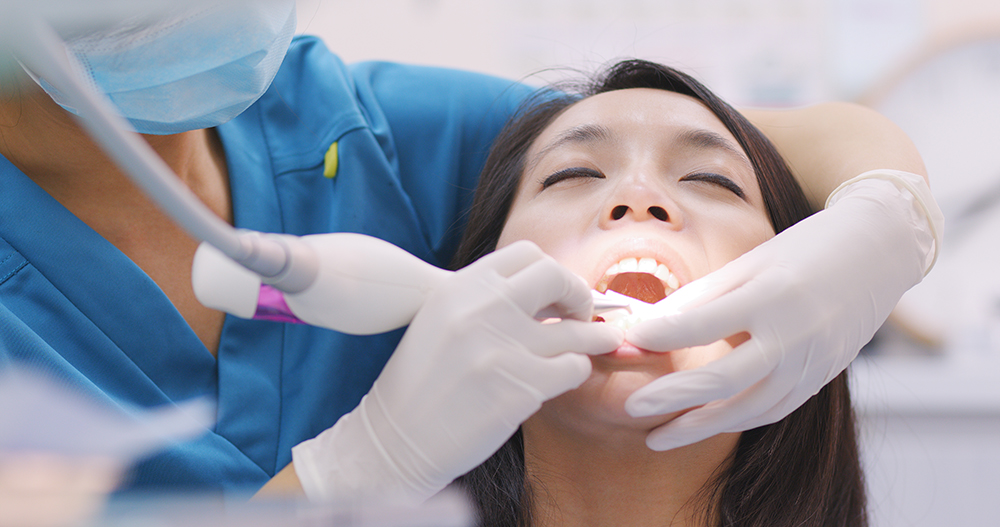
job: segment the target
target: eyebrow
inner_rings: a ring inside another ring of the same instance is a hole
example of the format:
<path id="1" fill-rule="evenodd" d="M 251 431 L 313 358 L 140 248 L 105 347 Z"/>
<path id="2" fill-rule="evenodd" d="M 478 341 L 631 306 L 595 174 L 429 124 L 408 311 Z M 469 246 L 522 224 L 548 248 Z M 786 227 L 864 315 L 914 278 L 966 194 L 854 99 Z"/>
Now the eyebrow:
<path id="1" fill-rule="evenodd" d="M 586 124 L 577 126 L 563 132 L 555 139 L 539 151 L 530 161 L 527 165 L 528 170 L 532 168 L 549 153 L 568 144 L 578 144 L 600 142 L 608 142 L 614 140 L 614 133 L 608 128 L 599 124 Z"/>
<path id="2" fill-rule="evenodd" d="M 616 137 L 612 130 L 600 124 L 583 124 L 562 132 L 559 136 L 539 151 L 526 166 L 528 172 L 549 153 L 568 144 L 578 144 L 613 141 Z M 720 134 L 704 129 L 689 129 L 680 133 L 675 139 L 680 143 L 698 149 L 708 149 L 721 150 L 736 158 L 754 173 L 753 167 L 748 157 L 740 147 Z"/>
<path id="3" fill-rule="evenodd" d="M 725 151 L 738 159 L 745 164 L 752 170 L 753 168 L 748 157 L 740 147 L 734 144 L 723 136 L 711 131 L 702 129 L 693 129 L 685 131 L 678 135 L 677 141 L 697 149 L 712 149 Z"/>

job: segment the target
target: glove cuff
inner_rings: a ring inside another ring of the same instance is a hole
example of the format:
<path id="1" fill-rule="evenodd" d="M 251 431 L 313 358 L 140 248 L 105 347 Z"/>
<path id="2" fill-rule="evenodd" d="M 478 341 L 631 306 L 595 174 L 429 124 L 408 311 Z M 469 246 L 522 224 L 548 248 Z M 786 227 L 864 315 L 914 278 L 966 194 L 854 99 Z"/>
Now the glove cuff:
<path id="1" fill-rule="evenodd" d="M 824 208 L 829 209 L 843 198 L 875 181 L 888 181 L 897 191 L 895 195 L 886 194 L 884 199 L 896 198 L 907 201 L 909 208 L 913 213 L 908 222 L 916 232 L 920 251 L 923 256 L 923 272 L 925 276 L 933 267 L 941 250 L 944 225 L 944 217 L 932 195 L 925 179 L 917 174 L 889 169 L 880 169 L 866 172 L 844 182 L 833 191 L 827 200 Z"/>
<path id="2" fill-rule="evenodd" d="M 307 497 L 313 501 L 349 504 L 370 501 L 410 504 L 420 503 L 444 487 L 413 480 L 395 463 L 379 438 L 395 441 L 394 428 L 381 410 L 374 387 L 372 392 L 365 396 L 355 410 L 343 416 L 336 424 L 313 439 L 305 441 L 293 447 L 292 454 L 295 470 Z"/>

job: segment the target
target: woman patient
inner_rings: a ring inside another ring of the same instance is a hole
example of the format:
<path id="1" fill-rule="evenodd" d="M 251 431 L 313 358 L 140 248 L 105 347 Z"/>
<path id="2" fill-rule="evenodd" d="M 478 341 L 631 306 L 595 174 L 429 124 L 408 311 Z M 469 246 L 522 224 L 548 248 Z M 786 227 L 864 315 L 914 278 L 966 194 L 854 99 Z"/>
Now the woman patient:
<path id="1" fill-rule="evenodd" d="M 685 284 L 715 270 L 810 214 L 806 199 L 774 147 L 746 119 L 693 79 L 670 68 L 638 60 L 618 63 L 593 83 L 576 90 L 582 97 L 548 95 L 529 106 L 500 135 L 488 159 L 455 263 L 456 269 L 516 240 L 530 240 L 599 290 L 609 289 L 653 303 Z M 704 365 L 749 338 L 745 333 L 707 346 L 664 353 L 647 352 L 626 343 L 614 353 L 592 357 L 593 373 L 581 387 L 545 403 L 492 458 L 459 480 L 473 495 L 483 525 L 567 525 L 867 526 L 864 487 L 858 458 L 855 423 L 844 373 L 796 411 L 778 423 L 741 433 L 722 434 L 686 447 L 656 453 L 645 446 L 649 431 L 678 415 L 636 419 L 625 413 L 624 402 L 631 393 L 663 374 Z"/>

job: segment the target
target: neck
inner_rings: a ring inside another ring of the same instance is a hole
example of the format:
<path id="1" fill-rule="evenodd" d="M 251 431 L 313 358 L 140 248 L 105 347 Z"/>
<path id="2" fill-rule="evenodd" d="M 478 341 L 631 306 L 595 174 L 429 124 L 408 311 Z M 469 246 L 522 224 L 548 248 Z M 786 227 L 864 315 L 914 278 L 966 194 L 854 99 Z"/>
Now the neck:
<path id="1" fill-rule="evenodd" d="M 523 426 L 526 473 L 532 492 L 532 517 L 535 525 L 548 526 L 621 525 L 663 525 L 700 526 L 711 522 L 713 505 L 705 490 L 724 466 L 740 434 L 723 434 L 690 446 L 663 452 L 652 451 L 644 444 L 648 430 L 573 431 L 532 418 Z"/>
<path id="2" fill-rule="evenodd" d="M 197 243 L 156 207 L 117 167 L 78 125 L 74 117 L 56 104 L 31 81 L 22 79 L 12 98 L 0 97 L 0 153 L 72 213 L 119 249 L 149 275 L 161 288 L 211 351 L 217 347 L 223 314 L 207 310 L 196 301 L 190 283 L 190 269 Z M 185 184 L 219 217 L 231 222 L 231 211 L 228 176 L 221 143 L 213 130 L 198 130 L 170 136 L 144 136 L 147 142 Z"/>
<path id="3" fill-rule="evenodd" d="M 72 115 L 62 109 L 29 81 L 19 83 L 19 93 L 12 98 L 0 100 L 0 153 L 66 207 L 86 222 L 100 224 L 100 219 L 93 213 L 94 205 L 103 205 L 102 214 L 114 210 L 147 210 L 151 203 L 131 182 L 81 128 Z M 211 130 L 197 130 L 168 136 L 144 136 L 146 141 L 184 183 L 189 187 L 223 218 L 229 219 L 228 184 L 221 145 Z"/>

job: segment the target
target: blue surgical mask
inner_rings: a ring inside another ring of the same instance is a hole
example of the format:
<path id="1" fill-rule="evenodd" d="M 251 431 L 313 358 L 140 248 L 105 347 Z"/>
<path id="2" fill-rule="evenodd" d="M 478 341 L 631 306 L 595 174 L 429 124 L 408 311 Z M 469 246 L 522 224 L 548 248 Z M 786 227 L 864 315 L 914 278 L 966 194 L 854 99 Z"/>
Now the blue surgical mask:
<path id="1" fill-rule="evenodd" d="M 210 3 L 211 7 L 176 18 L 149 23 L 139 22 L 112 32 L 69 39 L 66 46 L 79 60 L 89 81 L 108 96 L 120 112 L 140 133 L 164 135 L 217 126 L 235 118 L 263 95 L 277 72 L 290 44 L 296 25 L 295 0 L 250 0 L 239 2 Z M 35 79 L 56 102 L 73 113 L 59 92 L 43 80 Z"/>

